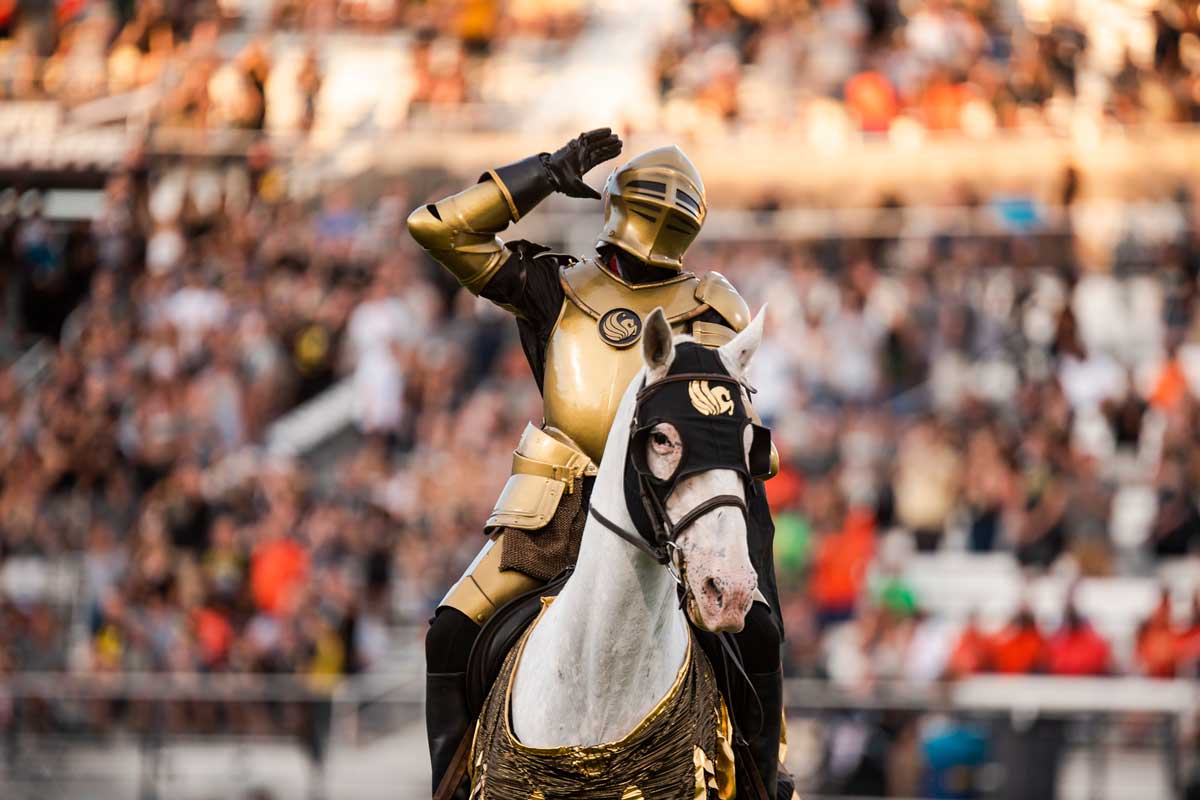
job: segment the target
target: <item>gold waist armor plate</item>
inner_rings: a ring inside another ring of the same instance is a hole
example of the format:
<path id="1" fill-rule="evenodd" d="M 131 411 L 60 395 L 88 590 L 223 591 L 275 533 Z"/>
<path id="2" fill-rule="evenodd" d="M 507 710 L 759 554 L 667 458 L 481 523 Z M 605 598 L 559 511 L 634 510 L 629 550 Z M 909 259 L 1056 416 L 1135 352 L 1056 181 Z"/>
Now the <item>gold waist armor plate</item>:
<path id="1" fill-rule="evenodd" d="M 564 432 L 597 464 L 601 458 L 613 418 L 626 387 L 643 364 L 640 345 L 642 321 L 656 307 L 662 307 L 677 334 L 688 332 L 687 322 L 709 308 L 695 296 L 699 280 L 688 272 L 656 284 L 632 286 L 590 259 L 573 264 L 562 271 L 562 281 L 567 297 L 547 347 L 543 390 L 545 423 Z"/>
<path id="2" fill-rule="evenodd" d="M 513 454 L 513 469 L 485 526 L 490 532 L 493 528 L 512 527 L 527 530 L 539 529 L 550 521 L 564 491 L 572 491 L 575 478 L 596 474 L 596 465 L 567 436 L 552 428 L 542 430 L 528 423 Z"/>

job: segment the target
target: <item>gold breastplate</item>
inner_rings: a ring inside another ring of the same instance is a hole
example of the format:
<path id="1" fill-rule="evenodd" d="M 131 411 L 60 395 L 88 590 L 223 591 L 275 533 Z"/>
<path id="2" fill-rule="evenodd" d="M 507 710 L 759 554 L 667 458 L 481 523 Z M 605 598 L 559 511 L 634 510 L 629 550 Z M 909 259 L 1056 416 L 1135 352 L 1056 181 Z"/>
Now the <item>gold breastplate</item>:
<path id="1" fill-rule="evenodd" d="M 615 412 L 626 387 L 643 363 L 640 347 L 642 320 L 656 307 L 661 306 L 677 333 L 694 333 L 689 322 L 709 307 L 695 297 L 700 280 L 686 273 L 660 283 L 631 286 L 589 258 L 564 269 L 561 278 L 567 295 L 546 352 L 544 387 L 544 415 L 546 424 L 564 432 L 593 460 L 599 463 Z"/>

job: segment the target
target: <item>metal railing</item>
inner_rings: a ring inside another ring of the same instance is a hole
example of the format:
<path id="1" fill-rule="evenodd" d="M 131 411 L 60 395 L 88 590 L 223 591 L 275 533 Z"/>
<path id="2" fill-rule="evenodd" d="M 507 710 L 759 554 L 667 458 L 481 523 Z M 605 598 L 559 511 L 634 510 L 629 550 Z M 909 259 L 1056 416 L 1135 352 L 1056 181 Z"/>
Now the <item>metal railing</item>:
<path id="1" fill-rule="evenodd" d="M 841 719 L 899 712 L 915 714 L 944 713 L 994 726 L 1017 718 L 1051 720 L 1057 746 L 1082 754 L 1088 767 L 1076 784 L 1092 798 L 1108 797 L 1105 777 L 1115 750 L 1130 748 L 1120 723 L 1131 718 L 1149 721 L 1143 749 L 1149 742 L 1161 760 L 1161 784 L 1176 794 L 1182 791 L 1183 756 L 1179 736 L 1185 720 L 1200 712 L 1200 686 L 1193 681 L 1134 678 L 1082 678 L 1050 676 L 978 676 L 956 682 L 939 683 L 880 682 L 865 690 L 846 689 L 822 680 L 792 679 L 784 684 L 789 718 L 807 718 L 825 727 Z M 315 759 L 335 746 L 352 752 L 397 727 L 417 728 L 424 699 L 424 677 L 417 671 L 356 675 L 329 684 L 309 676 L 290 674 L 104 673 L 16 673 L 0 677 L 0 700 L 19 708 L 23 705 L 116 702 L 143 709 L 148 723 L 133 731 L 140 749 L 142 797 L 158 797 L 159 763 L 174 742 L 195 742 L 198 732 L 172 730 L 164 712 L 188 704 L 290 705 L 303 709 L 304 731 L 281 731 L 274 740 L 291 741 Z M 9 763 L 23 752 L 21 740 L 31 716 L 18 713 L 5 724 Z M 362 722 L 380 709 L 392 711 L 381 730 L 378 718 L 365 733 Z M 237 741 L 237 730 L 203 734 L 216 740 Z M 312 747 L 311 737 L 322 738 L 321 746 Z"/>

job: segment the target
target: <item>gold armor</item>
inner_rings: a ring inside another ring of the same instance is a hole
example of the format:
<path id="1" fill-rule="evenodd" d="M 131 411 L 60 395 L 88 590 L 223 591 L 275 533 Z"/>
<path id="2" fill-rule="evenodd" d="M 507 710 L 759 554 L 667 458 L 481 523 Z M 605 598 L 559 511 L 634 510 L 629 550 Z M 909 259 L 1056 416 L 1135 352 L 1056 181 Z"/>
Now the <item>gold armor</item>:
<path id="1" fill-rule="evenodd" d="M 449 270 L 464 288 L 477 295 L 510 255 L 497 235 L 516 219 L 506 191 L 498 180 L 482 182 L 437 203 L 419 207 L 408 218 L 408 229 L 413 238 L 439 262 Z"/>
<path id="2" fill-rule="evenodd" d="M 661 305 L 676 332 L 690 334 L 705 346 L 716 347 L 728 341 L 750 321 L 748 305 L 722 275 L 711 271 L 702 278 L 682 271 L 682 255 L 695 237 L 707 213 L 704 186 L 694 166 L 676 146 L 653 149 L 633 159 L 610 175 L 604 190 L 605 218 L 598 244 L 611 244 L 652 265 L 680 271 L 675 277 L 649 284 L 630 284 L 590 257 L 563 267 L 559 276 L 565 297 L 545 351 L 543 387 L 544 426 L 528 426 L 514 452 L 512 472 L 485 525 L 495 538 L 442 600 L 480 623 L 505 601 L 538 584 L 534 579 L 512 570 L 500 570 L 500 528 L 541 529 L 551 520 L 564 493 L 572 491 L 576 478 L 595 474 L 621 395 L 642 362 L 638 348 L 644 317 Z M 501 171 L 491 170 L 477 184 L 453 196 L 415 210 L 408 219 L 410 234 L 472 294 L 481 293 L 510 256 L 497 234 L 519 218 L 529 192 L 518 183 L 507 185 Z M 723 321 L 699 320 L 711 310 Z"/>
<path id="3" fill-rule="evenodd" d="M 549 522 L 563 493 L 573 491 L 575 478 L 596 475 L 597 466 L 567 435 L 549 425 L 541 429 L 528 424 L 513 454 L 512 474 L 504 487 L 486 524 L 487 529 L 507 527 L 534 530 L 541 528 Z"/>
<path id="4" fill-rule="evenodd" d="M 604 224 L 597 244 L 613 244 L 649 265 L 681 271 L 683 256 L 703 225 L 707 210 L 705 190 L 699 172 L 683 152 L 674 145 L 652 149 L 632 159 L 609 176 L 604 187 Z"/>
<path id="5" fill-rule="evenodd" d="M 660 305 L 677 333 L 689 333 L 708 346 L 718 346 L 730 340 L 749 320 L 748 306 L 728 281 L 715 271 L 699 279 L 688 273 L 649 285 L 629 284 L 590 258 L 563 268 L 560 278 L 566 295 L 546 352 L 544 384 L 544 426 L 527 426 L 514 453 L 513 470 L 485 526 L 491 531 L 507 526 L 537 531 L 551 519 L 564 492 L 571 490 L 575 477 L 595 474 L 621 395 L 643 362 L 638 344 L 645 315 Z M 514 572 L 499 570 L 499 548 L 492 544 L 493 555 L 477 561 L 441 601 L 477 620 L 486 619 L 500 604 L 534 584 L 511 585 Z M 711 309 L 731 325 L 696 320 Z"/>
<path id="6" fill-rule="evenodd" d="M 439 607 L 450 606 L 462 612 L 475 622 L 481 625 L 501 606 L 510 599 L 540 586 L 543 582 L 514 570 L 501 570 L 500 566 L 503 547 L 503 535 L 498 535 L 488 542 L 439 604 Z"/>
<path id="7" fill-rule="evenodd" d="M 655 307 L 661 307 L 676 333 L 693 333 L 693 320 L 712 307 L 698 298 L 703 292 L 732 310 L 731 316 L 740 321 L 746 318 L 745 303 L 718 273 L 710 273 L 703 281 L 686 272 L 668 280 L 646 285 L 631 285 L 589 258 L 562 270 L 561 278 L 567 298 L 547 349 L 543 392 L 545 423 L 564 432 L 596 463 L 601 459 L 611 423 L 624 390 L 643 363 L 640 349 L 632 345 L 640 341 L 642 321 Z M 732 339 L 735 329 L 714 323 L 700 323 L 700 337 L 711 347 Z M 720 284 L 729 288 L 722 292 Z"/>

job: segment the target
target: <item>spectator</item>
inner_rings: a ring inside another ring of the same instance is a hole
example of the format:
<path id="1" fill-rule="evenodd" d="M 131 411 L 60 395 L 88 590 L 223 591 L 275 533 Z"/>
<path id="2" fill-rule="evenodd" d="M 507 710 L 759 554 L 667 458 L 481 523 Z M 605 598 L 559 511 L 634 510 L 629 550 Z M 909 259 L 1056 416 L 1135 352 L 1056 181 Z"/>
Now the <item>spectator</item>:
<path id="1" fill-rule="evenodd" d="M 1110 646 L 1078 611 L 1073 598 L 1068 598 L 1062 625 L 1049 640 L 1046 650 L 1046 662 L 1049 673 L 1057 675 L 1096 676 L 1108 674 L 1111 669 Z"/>
<path id="2" fill-rule="evenodd" d="M 957 498 L 961 476 L 959 457 L 952 446 L 944 429 L 932 421 L 925 421 L 914 427 L 902 440 L 897 460 L 897 473 L 895 485 L 896 511 L 899 521 L 912 532 L 919 551 L 929 551 L 937 549 L 947 521 Z"/>
<path id="3" fill-rule="evenodd" d="M 1043 671 L 1047 668 L 1049 655 L 1047 641 L 1040 629 L 1031 611 L 1026 607 L 1021 607 L 1011 620 L 992 640 L 989 662 L 992 670 L 1002 674 L 1030 674 Z"/>
<path id="4" fill-rule="evenodd" d="M 1158 678 L 1169 678 L 1175 676 L 1179 654 L 1179 637 L 1173 627 L 1170 612 L 1170 592 L 1163 588 L 1158 604 L 1148 619 L 1140 625 L 1136 639 L 1136 657 L 1138 670 L 1145 676 Z"/>
<path id="5" fill-rule="evenodd" d="M 818 623 L 821 627 L 848 619 L 853 613 L 865 583 L 868 566 L 875 549 L 873 520 L 865 510 L 844 511 L 837 509 L 828 519 L 841 521 L 841 527 L 818 536 L 813 558 L 813 576 L 811 586 L 811 594 L 816 607 Z"/>
<path id="6" fill-rule="evenodd" d="M 980 628 L 977 615 L 973 612 L 968 617 L 947 660 L 946 677 L 954 679 L 962 678 L 986 671 L 990 668 L 993 646 L 992 639 Z"/>

